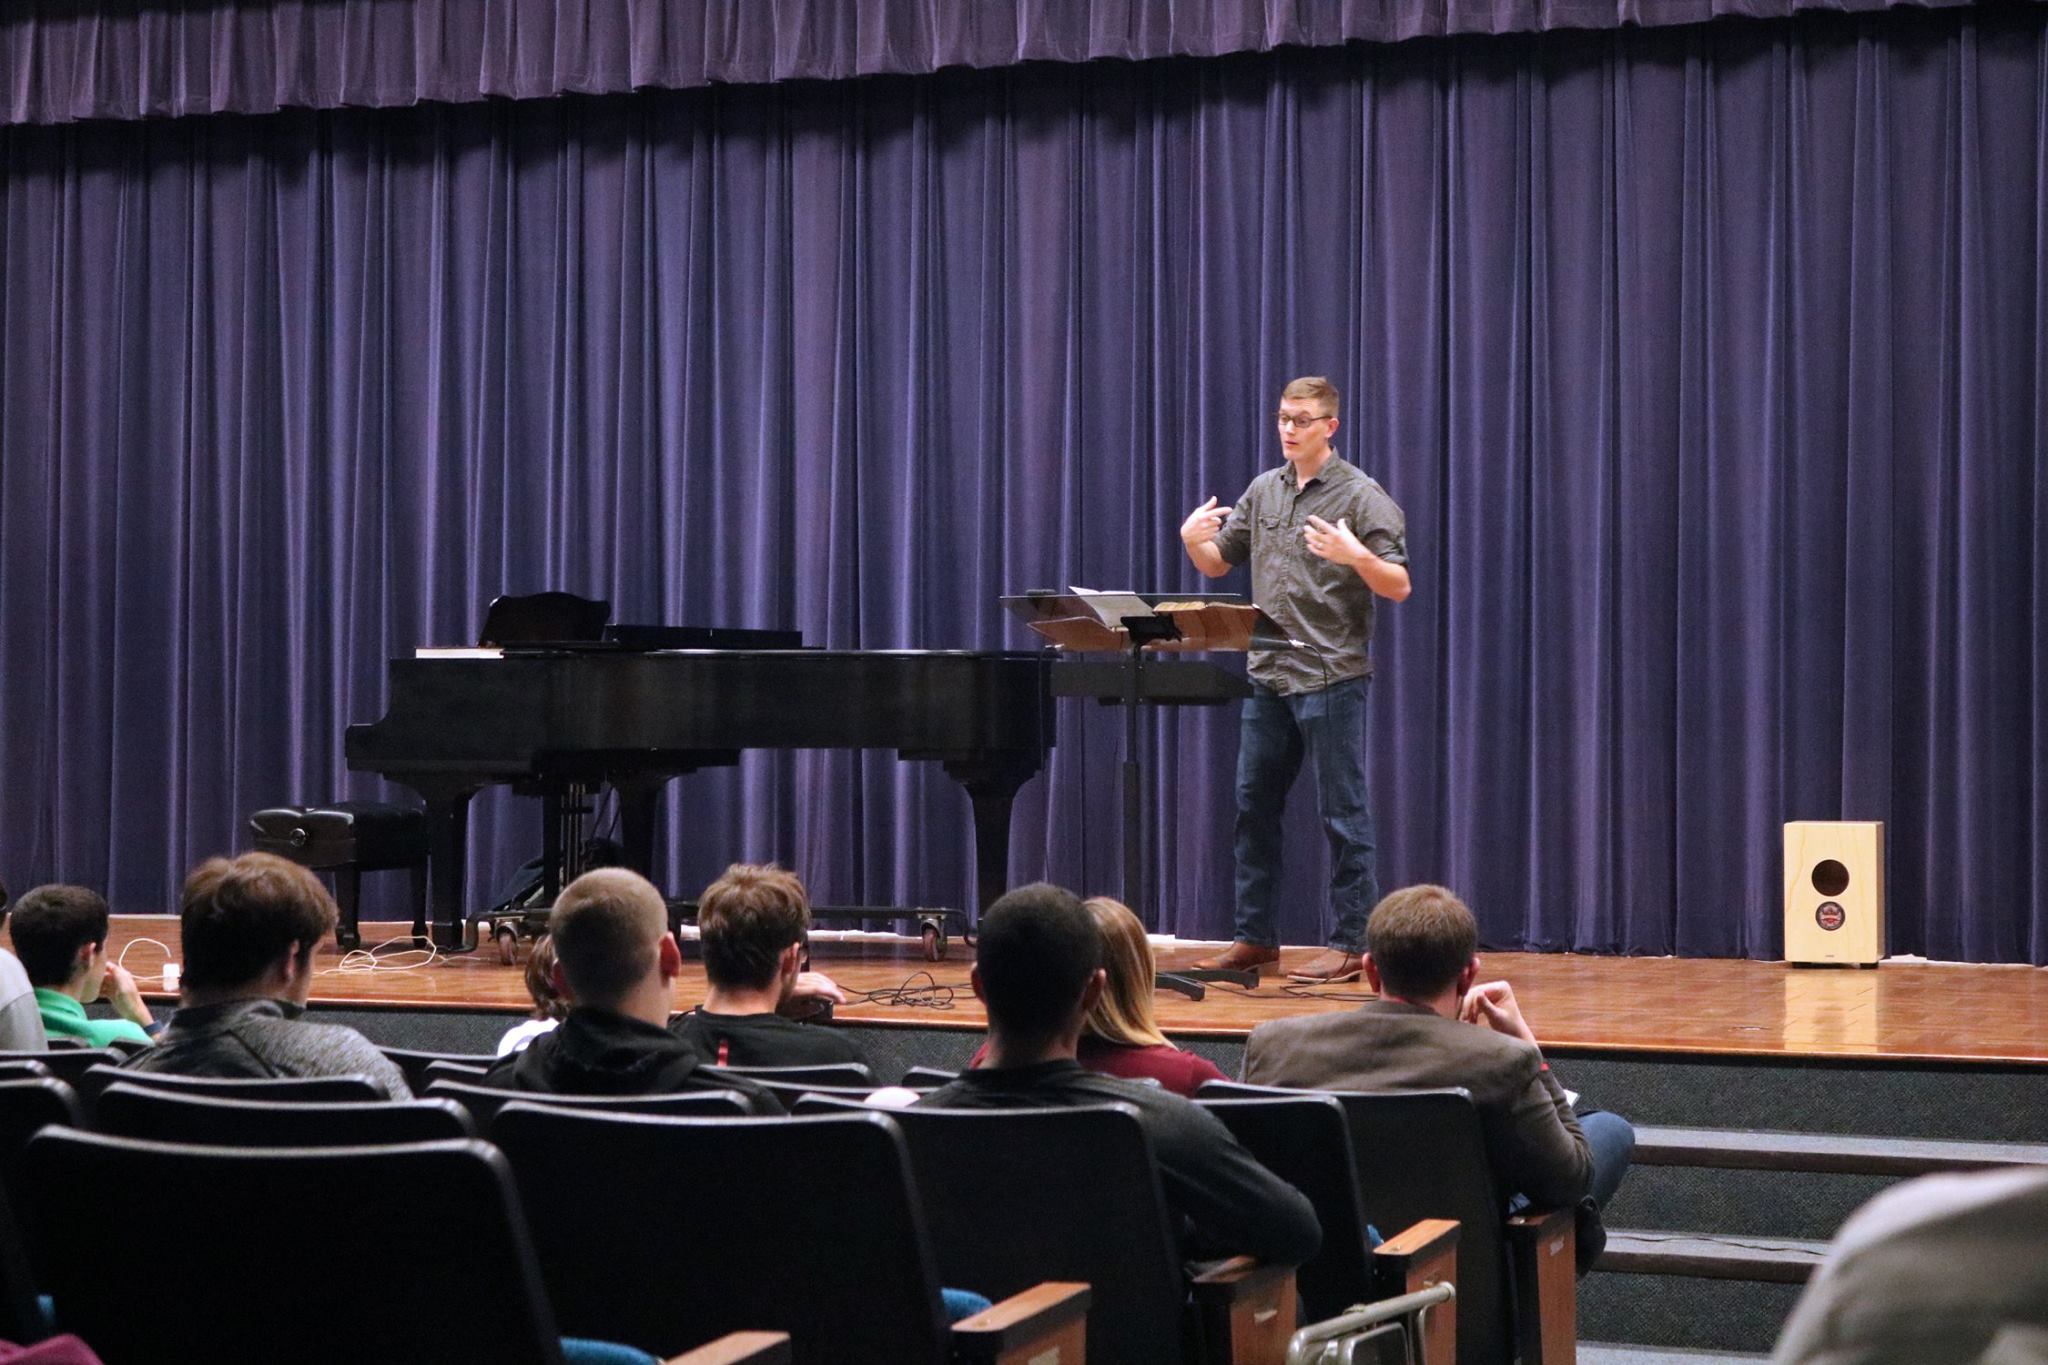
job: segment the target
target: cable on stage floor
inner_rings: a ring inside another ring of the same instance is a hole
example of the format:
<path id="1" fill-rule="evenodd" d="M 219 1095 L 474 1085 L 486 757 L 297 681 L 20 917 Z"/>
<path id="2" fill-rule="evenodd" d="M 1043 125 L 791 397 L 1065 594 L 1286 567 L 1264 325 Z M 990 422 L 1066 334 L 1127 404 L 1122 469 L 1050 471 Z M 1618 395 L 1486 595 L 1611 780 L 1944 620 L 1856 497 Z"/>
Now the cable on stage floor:
<path id="1" fill-rule="evenodd" d="M 847 1004 L 875 1004 L 889 1006 L 938 1010 L 953 1010 L 956 993 L 971 991 L 971 983 L 939 983 L 929 971 L 918 971 L 897 986 L 865 991 L 847 991 Z"/>

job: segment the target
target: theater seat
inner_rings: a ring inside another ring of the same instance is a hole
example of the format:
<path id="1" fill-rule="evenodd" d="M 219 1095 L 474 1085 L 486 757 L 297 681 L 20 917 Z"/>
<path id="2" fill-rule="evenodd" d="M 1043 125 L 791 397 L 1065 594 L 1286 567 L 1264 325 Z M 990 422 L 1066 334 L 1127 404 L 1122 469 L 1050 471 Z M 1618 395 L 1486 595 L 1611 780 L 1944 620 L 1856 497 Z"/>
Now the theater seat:
<path id="1" fill-rule="evenodd" d="M 128 1069 L 100 1064 L 87 1069 L 76 1087 L 89 1113 L 101 1092 L 117 1082 L 146 1087 L 169 1093 L 292 1102 L 362 1102 L 386 1100 L 385 1092 L 366 1076 L 356 1074 L 310 1077 L 211 1077 Z"/>
<path id="2" fill-rule="evenodd" d="M 1328 1092 L 1342 1105 L 1351 1135 L 1364 1215 L 1384 1233 L 1434 1219 L 1457 1223 L 1456 1359 L 1463 1365 L 1491 1365 L 1518 1360 L 1524 1365 L 1552 1365 L 1575 1358 L 1576 1318 L 1573 1218 L 1569 1210 L 1533 1210 L 1513 1218 L 1506 1217 L 1507 1193 L 1494 1180 L 1478 1112 L 1466 1090 L 1451 1089 L 1400 1093 Z M 1198 1092 L 1199 1100 L 1305 1093 L 1213 1081 Z"/>
<path id="3" fill-rule="evenodd" d="M 416 1094 L 424 1094 L 430 1082 L 426 1069 L 434 1062 L 447 1062 L 480 1070 L 487 1069 L 497 1058 L 491 1053 L 450 1053 L 388 1047 L 380 1047 L 380 1051 L 399 1068 L 411 1090 Z"/>
<path id="4" fill-rule="evenodd" d="M 948 1329 L 923 1219 L 913 1196 L 903 1138 L 892 1117 L 873 1111 L 824 1118 L 699 1120 L 582 1113 L 518 1101 L 503 1108 L 487 1130 L 515 1170 L 547 1284 L 564 1328 L 665 1351 L 694 1332 L 766 1327 L 789 1332 L 794 1360 L 811 1365 L 935 1365 L 954 1359 L 1077 1360 L 1089 1294 L 1084 1285 L 1038 1285 Z"/>
<path id="5" fill-rule="evenodd" d="M 465 1110 L 448 1099 L 353 1102 L 300 1102 L 234 1098 L 178 1093 L 122 1081 L 102 1091 L 94 1107 L 94 1128 L 115 1135 L 161 1141 L 231 1145 L 295 1147 L 394 1144 L 475 1137 L 476 1129 Z"/>
<path id="6" fill-rule="evenodd" d="M 746 1116 L 749 1112 L 745 1097 L 736 1091 L 712 1089 L 652 1095 L 616 1096 L 551 1095 L 438 1079 L 428 1088 L 428 1097 L 451 1099 L 466 1109 L 480 1130 L 487 1130 L 492 1119 L 503 1106 L 519 1099 L 575 1111 L 596 1111 L 679 1117 L 717 1118 Z"/>
<path id="7" fill-rule="evenodd" d="M 34 1063 L 42 1067 L 47 1073 L 81 1091 L 86 1074 L 96 1066 L 117 1067 L 125 1055 L 111 1048 L 78 1048 L 74 1049 L 54 1049 L 48 1052 L 0 1051 L 0 1064 Z"/>
<path id="8" fill-rule="evenodd" d="M 877 1081 L 870 1067 L 860 1062 L 787 1066 L 733 1066 L 720 1068 L 736 1074 L 763 1081 L 795 1085 L 875 1088 Z"/>
<path id="9" fill-rule="evenodd" d="M 563 1365 L 564 1357 L 504 1157 L 484 1142 L 461 1140 L 373 1147 L 245 1148 L 159 1143 L 51 1127 L 30 1140 L 27 1156 L 34 1189 L 29 1221 L 43 1231 L 62 1230 L 43 1273 L 62 1328 L 86 1338 L 108 1365 L 158 1365 L 167 1361 L 204 1361 L 211 1365 L 362 1365 L 488 1360 L 497 1365 Z M 133 1273 L 110 1274 L 104 1239 L 77 1235 L 80 1228 L 156 1229 L 163 1253 Z M 336 1287 L 361 1283 L 365 1268 L 402 1260 L 404 1294 L 335 1297 Z"/>
<path id="10" fill-rule="evenodd" d="M 1296 1292 L 1291 1267 L 1264 1266 L 1241 1256 L 1195 1281 L 1196 1318 L 1186 1315 L 1187 1290 L 1178 1241 L 1173 1234 L 1149 1140 L 1133 1108 L 1110 1103 L 1101 1106 L 1007 1110 L 891 1110 L 906 1136 L 917 1188 L 942 1279 L 992 1296 L 1014 1293 L 1038 1280 L 1083 1281 L 1095 1289 L 1086 1342 L 1090 1359 L 1129 1365 L 1180 1365 L 1184 1361 L 1280 1360 L 1294 1325 Z M 826 1112 L 832 1101 L 812 1098 L 799 1112 Z"/>

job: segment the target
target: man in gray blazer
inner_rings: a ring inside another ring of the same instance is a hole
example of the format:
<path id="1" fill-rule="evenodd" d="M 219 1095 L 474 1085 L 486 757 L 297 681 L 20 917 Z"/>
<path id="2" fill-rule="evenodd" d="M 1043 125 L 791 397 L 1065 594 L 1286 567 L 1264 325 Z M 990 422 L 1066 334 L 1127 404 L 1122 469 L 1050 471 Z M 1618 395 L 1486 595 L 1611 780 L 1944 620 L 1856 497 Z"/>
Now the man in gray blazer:
<path id="1" fill-rule="evenodd" d="M 1578 1207 L 1579 1267 L 1583 1274 L 1606 1241 L 1598 1210 L 1613 1197 L 1627 1166 L 1635 1137 L 1625 1119 L 1598 1110 L 1579 1115 L 1549 1068 L 1506 980 L 1478 983 L 1477 925 L 1468 907 L 1443 886 L 1419 885 L 1395 891 L 1380 902 L 1368 919 L 1364 976 L 1379 997 L 1354 1011 L 1290 1018 L 1260 1025 L 1249 1036 L 1241 1074 L 1247 1083 L 1328 1090 L 1379 1091 L 1464 1087 L 1474 1099 L 1497 1180 L 1520 1200 L 1549 1207 Z"/>

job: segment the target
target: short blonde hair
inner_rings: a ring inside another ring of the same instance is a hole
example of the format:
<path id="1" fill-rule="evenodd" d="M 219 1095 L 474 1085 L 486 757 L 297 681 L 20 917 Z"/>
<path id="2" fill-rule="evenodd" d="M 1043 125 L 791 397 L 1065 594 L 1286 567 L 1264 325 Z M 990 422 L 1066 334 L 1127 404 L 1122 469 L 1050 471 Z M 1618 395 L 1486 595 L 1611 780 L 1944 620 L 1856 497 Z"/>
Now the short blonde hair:
<path id="1" fill-rule="evenodd" d="M 608 1007 L 620 1001 L 656 969 L 659 939 L 668 931 L 666 904 L 657 889 L 640 874 L 616 866 L 584 873 L 563 890 L 550 915 L 549 929 L 558 962 L 575 1003 Z"/>
<path id="2" fill-rule="evenodd" d="M 1098 1002 L 1084 1022 L 1085 1031 L 1109 1043 L 1130 1046 L 1171 1046 L 1157 1025 L 1153 1002 L 1157 964 L 1143 925 L 1129 908 L 1115 899 L 1094 896 L 1083 903 L 1102 940 L 1107 983 Z"/>
<path id="3" fill-rule="evenodd" d="M 1327 378 L 1320 376 L 1304 376 L 1292 380 L 1283 390 L 1281 397 L 1283 401 L 1290 399 L 1311 402 L 1327 410 L 1322 416 L 1335 417 L 1340 416 L 1340 395 L 1338 390 Z"/>

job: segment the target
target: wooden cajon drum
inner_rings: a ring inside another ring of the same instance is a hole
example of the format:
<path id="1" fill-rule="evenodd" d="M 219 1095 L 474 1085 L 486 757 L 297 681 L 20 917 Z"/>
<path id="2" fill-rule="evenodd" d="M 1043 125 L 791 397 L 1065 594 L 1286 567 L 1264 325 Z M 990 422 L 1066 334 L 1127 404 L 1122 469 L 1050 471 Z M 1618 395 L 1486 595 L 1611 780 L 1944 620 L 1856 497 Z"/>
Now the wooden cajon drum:
<path id="1" fill-rule="evenodd" d="M 1792 965 L 1849 965 L 1875 967 L 1886 954 L 1883 823 L 1879 822 L 1801 821 L 1784 824 L 1783 865 L 1785 885 L 1785 960 Z"/>

